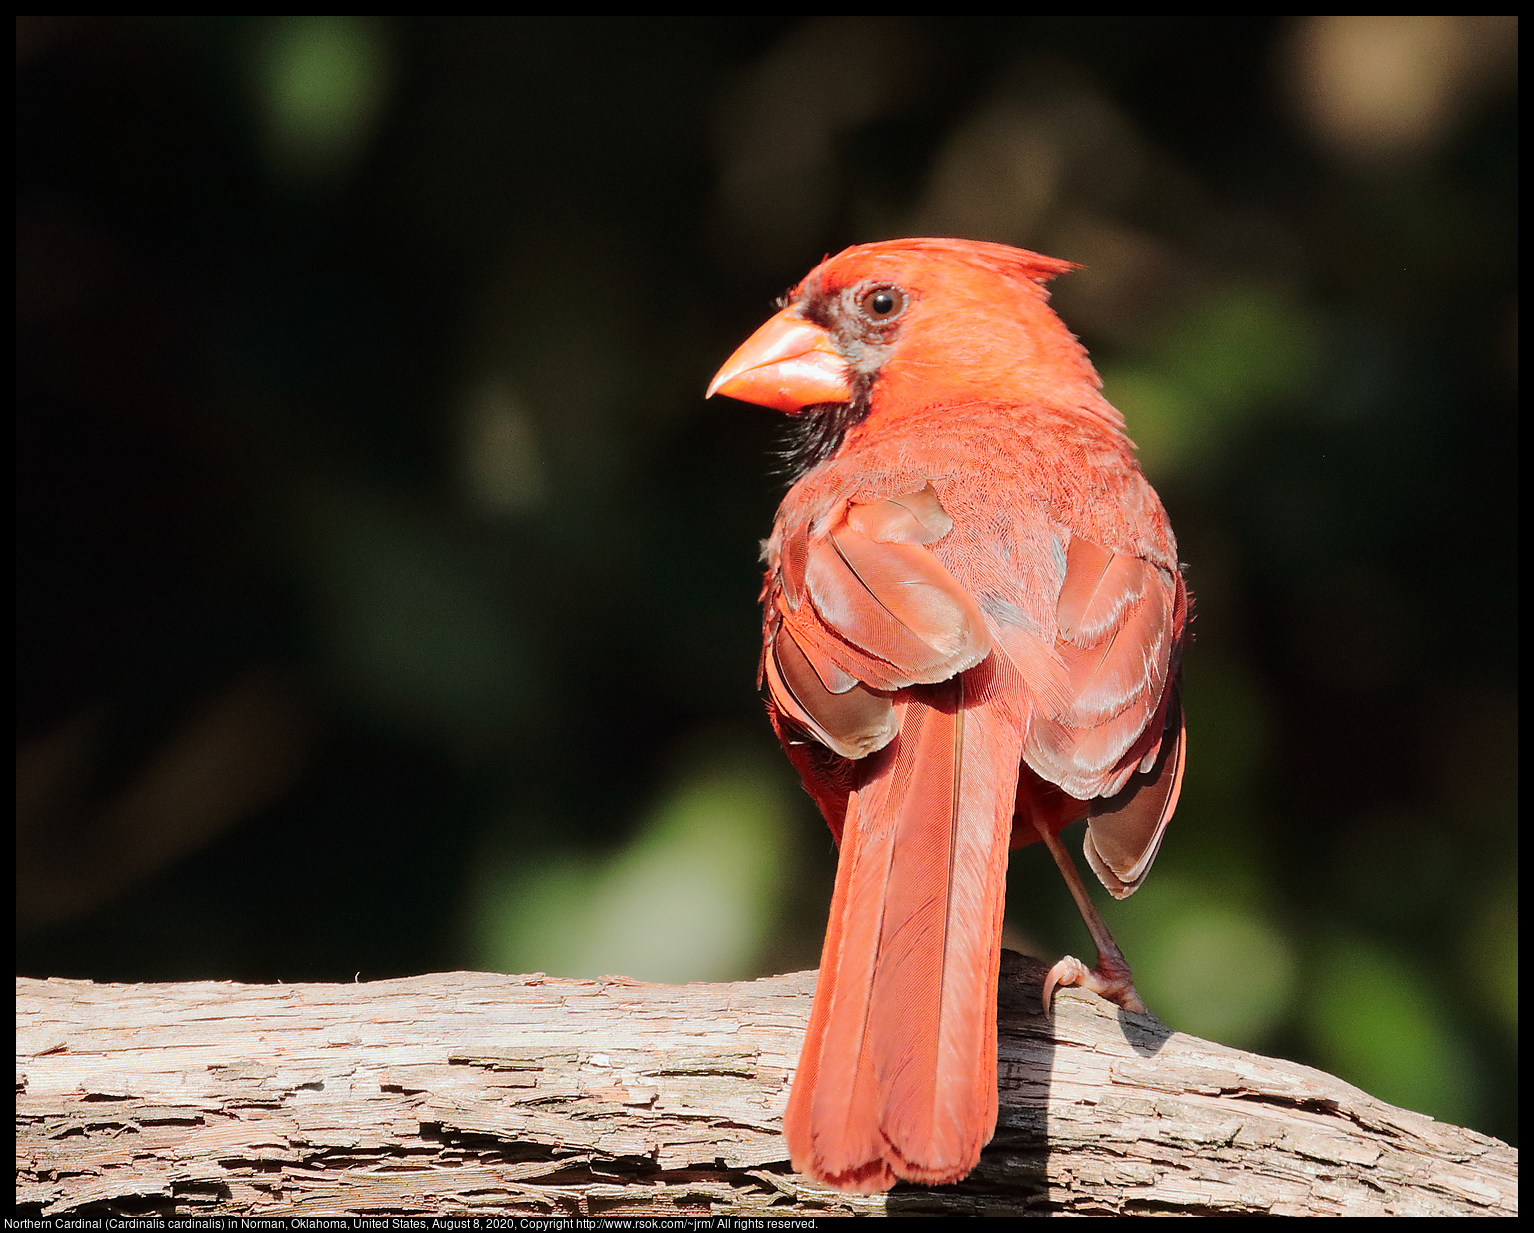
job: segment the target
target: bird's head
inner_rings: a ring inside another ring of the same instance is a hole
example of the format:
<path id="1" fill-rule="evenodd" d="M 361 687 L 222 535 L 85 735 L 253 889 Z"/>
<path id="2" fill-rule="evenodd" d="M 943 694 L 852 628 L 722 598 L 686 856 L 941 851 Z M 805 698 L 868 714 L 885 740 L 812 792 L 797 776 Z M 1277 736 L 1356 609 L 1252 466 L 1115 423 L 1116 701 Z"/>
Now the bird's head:
<path id="1" fill-rule="evenodd" d="M 1002 244 L 950 239 L 902 239 L 852 247 L 820 264 L 783 298 L 781 310 L 741 345 L 718 372 L 707 390 L 793 414 L 828 405 L 846 406 L 848 425 L 907 409 L 974 402 L 1086 404 L 1100 417 L 1099 380 L 1083 349 L 1048 306 L 1045 283 L 1075 265 Z"/>

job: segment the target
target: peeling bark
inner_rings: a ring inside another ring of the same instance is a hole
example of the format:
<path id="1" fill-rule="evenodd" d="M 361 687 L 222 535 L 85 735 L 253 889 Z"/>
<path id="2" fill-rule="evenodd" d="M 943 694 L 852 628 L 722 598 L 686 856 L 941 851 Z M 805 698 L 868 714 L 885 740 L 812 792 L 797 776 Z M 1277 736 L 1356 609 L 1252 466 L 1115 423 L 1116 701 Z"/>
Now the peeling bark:
<path id="1" fill-rule="evenodd" d="M 732 984 L 672 986 L 459 972 L 354 985 L 95 984 L 18 979 L 17 1204 L 31 1214 L 770 1216 L 854 1214 L 1516 1215 L 1516 1151 L 1500 1141 L 1385 1104 L 1317 1070 L 1212 1044 L 1066 989 L 1052 1018 L 1039 1012 L 1040 965 L 1005 952 L 999 1020 L 1001 1111 L 996 1135 L 973 1176 L 955 1187 L 901 1187 L 880 1197 L 843 1196 L 790 1171 L 779 1126 L 813 993 L 814 972 Z"/>

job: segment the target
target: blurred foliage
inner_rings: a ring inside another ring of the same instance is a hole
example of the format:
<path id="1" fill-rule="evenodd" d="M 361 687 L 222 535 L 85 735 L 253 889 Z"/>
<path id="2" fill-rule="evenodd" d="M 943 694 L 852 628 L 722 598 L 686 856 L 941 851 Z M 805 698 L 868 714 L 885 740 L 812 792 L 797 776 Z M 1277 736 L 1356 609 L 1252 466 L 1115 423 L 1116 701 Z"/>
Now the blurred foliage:
<path id="1" fill-rule="evenodd" d="M 365 17 L 292 17 L 271 22 L 252 42 L 249 69 L 254 107 L 261 125 L 266 159 L 274 171 L 300 186 L 320 186 L 342 180 L 365 150 L 388 87 L 389 57 L 385 29 Z"/>
<path id="2" fill-rule="evenodd" d="M 466 966 L 670 980 L 733 978 L 815 964 L 835 862 L 828 834 L 773 743 L 756 697 L 758 546 L 778 498 L 772 413 L 700 397 L 715 367 L 822 253 L 891 234 L 952 234 L 1017 243 L 1082 263 L 1055 286 L 1056 307 L 1089 346 L 1171 513 L 1198 605 L 1185 682 L 1191 756 L 1182 805 L 1145 889 L 1105 908 L 1152 1006 L 1177 1028 L 1315 1063 L 1385 1098 L 1515 1140 L 1517 999 L 1515 597 L 1515 18 L 636 19 L 18 18 L 18 357 L 19 361 L 18 966 L 23 973 L 112 979 L 368 979 Z M 1020 852 L 1009 877 L 1008 941 L 1050 957 L 1091 947 L 1046 854 Z"/>
<path id="3" fill-rule="evenodd" d="M 1318 938 L 1311 967 L 1314 976 L 1303 1010 L 1313 1043 L 1325 1068 L 1349 1077 L 1359 1086 L 1403 1107 L 1433 1110 L 1441 1119 L 1461 1124 L 1474 1119 L 1476 1111 L 1474 1068 L 1466 1044 L 1453 1029 L 1444 989 L 1434 988 L 1422 973 L 1386 947 L 1361 937 L 1338 934 Z"/>
<path id="4" fill-rule="evenodd" d="M 545 837 L 558 831 L 545 820 L 523 828 L 520 842 L 484 856 L 476 871 L 475 911 L 470 930 L 478 945 L 478 966 L 510 973 L 548 969 L 564 976 L 594 978 L 614 973 L 644 980 L 670 982 L 729 980 L 752 974 L 778 914 L 782 884 L 792 875 L 790 819 L 796 815 L 793 777 L 755 741 L 713 742 L 689 759 L 690 764 L 618 851 L 598 856 L 548 845 Z"/>
<path id="5" fill-rule="evenodd" d="M 1300 305 L 1285 302 L 1263 288 L 1230 284 L 1218 288 L 1187 306 L 1135 356 L 1103 368 L 1104 391 L 1131 424 L 1143 469 L 1154 483 L 1191 482 L 1216 470 L 1221 446 L 1237 434 L 1247 418 L 1296 400 L 1320 380 L 1320 357 L 1316 329 Z"/>

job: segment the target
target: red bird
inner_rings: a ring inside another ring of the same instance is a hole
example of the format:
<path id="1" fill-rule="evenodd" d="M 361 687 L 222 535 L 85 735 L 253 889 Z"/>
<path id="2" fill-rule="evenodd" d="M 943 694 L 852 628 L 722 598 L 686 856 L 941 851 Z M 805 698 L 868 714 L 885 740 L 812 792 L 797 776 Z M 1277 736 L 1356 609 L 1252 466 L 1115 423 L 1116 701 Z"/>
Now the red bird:
<path id="1" fill-rule="evenodd" d="M 1045 284 L 1072 264 L 995 243 L 907 238 L 851 248 L 816 267 L 718 373 L 709 389 L 795 415 L 797 479 L 782 502 L 765 555 L 763 675 L 772 725 L 841 847 L 814 1007 L 784 1122 L 794 1168 L 849 1192 L 885 1191 L 898 1180 L 943 1185 L 966 1177 L 994 1132 L 997 1109 L 995 1010 L 1008 850 L 1041 840 L 1049 847 L 1092 933 L 1100 961 L 1093 971 L 1069 956 L 1055 965 L 1043 990 L 1046 1008 L 1056 984 L 1081 984 L 1133 1011 L 1143 1011 L 1129 968 L 1087 895 L 1057 832 L 1087 816 L 1086 860 L 1113 896 L 1128 896 L 1147 874 L 1177 800 L 1186 742 L 1176 683 L 1189 606 L 1171 527 L 1083 348 L 1048 306 Z"/>

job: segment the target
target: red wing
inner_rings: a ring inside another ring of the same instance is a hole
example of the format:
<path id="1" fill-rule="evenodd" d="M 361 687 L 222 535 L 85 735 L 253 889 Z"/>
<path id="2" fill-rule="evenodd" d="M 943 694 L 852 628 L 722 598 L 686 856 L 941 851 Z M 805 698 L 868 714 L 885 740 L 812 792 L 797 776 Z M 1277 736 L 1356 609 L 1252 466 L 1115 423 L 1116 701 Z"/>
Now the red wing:
<path id="1" fill-rule="evenodd" d="M 842 756 L 858 759 L 883 747 L 896 733 L 890 693 L 911 685 L 943 681 L 983 660 L 990 650 L 990 632 L 975 601 L 926 546 L 945 535 L 952 525 L 930 484 L 918 492 L 842 508 L 821 528 L 786 536 L 780 560 L 781 593 L 771 600 L 777 611 L 769 616 L 764 669 L 769 691 L 778 710 Z"/>
<path id="2" fill-rule="evenodd" d="M 1030 767 L 1077 799 L 1094 801 L 1086 845 L 1088 861 L 1114 895 L 1129 895 L 1149 868 L 1176 800 L 1185 754 L 1181 709 L 1172 683 L 1186 619 L 1186 592 L 1180 575 L 1126 553 L 1115 552 L 1076 536 L 1067 546 L 1065 573 L 1057 606 L 1057 650 L 1066 667 L 1068 702 L 1049 715 L 1035 715 L 1024 756 Z"/>
<path id="3" fill-rule="evenodd" d="M 1066 549 L 1066 569 L 1057 606 L 1057 651 L 1066 669 L 1066 702 L 1035 718 L 1024 757 L 1035 771 L 1080 800 L 1111 796 L 1120 791 L 1141 762 L 1159 747 L 1161 730 L 1153 720 L 1161 714 L 1176 647 L 1180 640 L 1185 602 L 1181 576 L 1126 553 L 1114 552 L 1075 536 Z"/>
<path id="4" fill-rule="evenodd" d="M 1186 732 L 1177 685 L 1171 686 L 1159 748 L 1145 758 L 1124 789 L 1113 797 L 1093 802 L 1084 847 L 1085 858 L 1102 883 L 1115 898 L 1124 898 L 1136 890 L 1154 862 L 1165 830 L 1178 801 L 1186 759 Z"/>
<path id="5" fill-rule="evenodd" d="M 888 744 L 898 728 L 889 693 L 870 690 L 823 659 L 819 671 L 790 629 L 779 627 L 765 660 L 765 674 L 770 696 L 778 712 L 800 725 L 824 745 L 846 758 L 860 758 Z"/>

